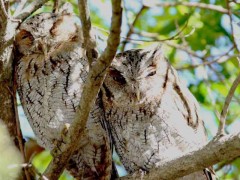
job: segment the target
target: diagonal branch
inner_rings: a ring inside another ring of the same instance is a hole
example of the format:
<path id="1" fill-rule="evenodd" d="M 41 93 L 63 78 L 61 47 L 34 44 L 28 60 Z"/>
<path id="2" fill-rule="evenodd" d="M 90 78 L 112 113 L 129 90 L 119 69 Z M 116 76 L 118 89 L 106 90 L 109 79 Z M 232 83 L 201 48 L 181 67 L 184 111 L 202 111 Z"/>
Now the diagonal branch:
<path id="1" fill-rule="evenodd" d="M 116 53 L 120 40 L 122 13 L 121 0 L 112 0 L 112 17 L 110 34 L 108 38 L 107 46 L 103 53 L 97 60 L 97 61 L 92 64 L 92 68 L 90 69 L 88 77 L 84 86 L 82 94 L 79 105 L 76 112 L 75 118 L 73 123 L 70 127 L 66 137 L 64 137 L 63 142 L 58 141 L 56 148 L 52 152 L 54 157 L 44 174 L 46 176 L 50 179 L 57 179 L 62 172 L 67 162 L 71 155 L 77 147 L 75 142 L 80 140 L 86 125 L 88 119 L 89 113 L 95 101 L 96 96 L 98 92 L 106 74 L 106 70 L 110 65 Z"/>
<path id="2" fill-rule="evenodd" d="M 148 174 L 144 175 L 129 175 L 125 177 L 119 178 L 122 180 L 133 179 L 131 180 L 137 179 L 156 180 L 156 179 L 160 180 L 164 180 L 175 179 L 192 173 L 198 171 L 202 170 L 207 167 L 209 167 L 217 163 L 228 159 L 232 159 L 240 155 L 240 133 L 233 135 L 228 135 L 215 139 L 211 141 L 205 146 L 197 150 L 170 161 L 162 162 L 158 167 L 151 170 Z"/>
<path id="3" fill-rule="evenodd" d="M 240 83 L 240 71 L 237 77 L 234 81 L 231 87 L 225 100 L 225 101 L 220 117 L 220 122 L 218 131 L 217 135 L 222 135 L 224 134 L 224 130 L 225 126 L 226 117 L 228 110 L 229 106 L 233 96 L 234 96 L 234 93 L 236 89 Z"/>
<path id="4" fill-rule="evenodd" d="M 47 2 L 50 0 L 36 0 L 38 1 L 33 1 L 32 3 L 22 10 L 20 14 L 16 14 L 15 18 L 18 19 L 22 20 L 22 21 L 24 20 L 28 17 L 34 12 L 41 7 Z"/>
<path id="5" fill-rule="evenodd" d="M 137 13 L 133 22 L 131 26 L 130 24 L 129 30 L 126 36 L 126 39 L 129 39 L 133 32 L 134 28 L 134 27 L 136 24 L 141 15 L 144 11 L 144 10 L 148 8 L 146 6 L 142 6 L 138 13 Z M 127 43 L 127 41 L 124 41 L 122 45 L 121 51 L 124 51 L 125 47 Z"/>

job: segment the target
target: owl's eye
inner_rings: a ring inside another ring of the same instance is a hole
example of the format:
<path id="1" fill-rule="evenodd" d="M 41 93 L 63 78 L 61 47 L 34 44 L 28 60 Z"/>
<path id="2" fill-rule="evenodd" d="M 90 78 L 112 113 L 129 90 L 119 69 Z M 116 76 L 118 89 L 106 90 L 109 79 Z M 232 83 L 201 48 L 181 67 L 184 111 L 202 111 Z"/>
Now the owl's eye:
<path id="1" fill-rule="evenodd" d="M 20 31 L 19 36 L 18 34 L 16 38 L 19 40 L 23 40 L 28 41 L 28 40 L 33 41 L 34 39 L 31 33 L 25 30 L 21 30 L 21 33 Z"/>
<path id="2" fill-rule="evenodd" d="M 109 74 L 113 79 L 114 80 L 123 85 L 124 84 L 126 84 L 126 81 L 124 77 L 122 76 L 121 72 L 118 71 L 118 70 L 111 68 L 109 70 Z"/>
<path id="3" fill-rule="evenodd" d="M 154 76 L 156 73 L 156 71 L 152 71 L 152 72 L 148 74 L 148 78 L 150 76 Z"/>
<path id="4" fill-rule="evenodd" d="M 29 37 L 30 36 L 26 34 L 22 36 L 22 39 L 25 39 Z"/>
<path id="5" fill-rule="evenodd" d="M 121 76 L 117 76 L 119 77 L 116 76 L 114 77 L 113 78 L 113 79 L 121 84 L 126 84 L 125 78 Z"/>

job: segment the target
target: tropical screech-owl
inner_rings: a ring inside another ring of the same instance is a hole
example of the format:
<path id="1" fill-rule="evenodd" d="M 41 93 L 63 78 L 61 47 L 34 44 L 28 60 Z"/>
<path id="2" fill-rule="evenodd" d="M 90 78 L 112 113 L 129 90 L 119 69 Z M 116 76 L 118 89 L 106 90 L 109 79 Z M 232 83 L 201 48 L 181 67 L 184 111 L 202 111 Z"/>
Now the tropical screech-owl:
<path id="1" fill-rule="evenodd" d="M 103 95 L 103 102 L 106 120 L 109 126 L 113 142 L 122 162 L 129 173 L 132 173 L 139 170 L 147 171 L 153 167 L 157 167 L 159 162 L 172 159 L 197 148 L 205 144 L 207 140 L 205 132 L 204 125 L 199 112 L 199 106 L 194 97 L 186 87 L 180 83 L 177 73 L 164 57 L 160 46 L 144 50 L 138 49 L 126 51 L 117 55 L 113 61 L 102 87 Z M 184 177 L 184 179 L 206 179 L 210 175 L 209 171 L 204 170 Z"/>
<path id="2" fill-rule="evenodd" d="M 23 108 L 29 122 L 35 133 L 38 143 L 49 150 L 53 149 L 55 140 L 60 139 L 63 128 L 67 125 L 72 123 L 80 98 L 84 82 L 88 73 L 88 63 L 83 48 L 81 27 L 76 24 L 76 16 L 64 10 L 60 11 L 58 14 L 50 13 L 43 13 L 33 16 L 22 23 L 16 36 L 16 47 L 18 52 L 17 61 L 17 75 L 18 91 Z M 79 146 L 79 150 L 72 156 L 67 167 L 73 175 L 79 179 L 109 179 L 111 171 L 111 150 L 108 136 L 103 128 L 102 113 L 98 99 L 95 106 L 92 110 L 85 131 L 84 137 L 78 142 Z"/>

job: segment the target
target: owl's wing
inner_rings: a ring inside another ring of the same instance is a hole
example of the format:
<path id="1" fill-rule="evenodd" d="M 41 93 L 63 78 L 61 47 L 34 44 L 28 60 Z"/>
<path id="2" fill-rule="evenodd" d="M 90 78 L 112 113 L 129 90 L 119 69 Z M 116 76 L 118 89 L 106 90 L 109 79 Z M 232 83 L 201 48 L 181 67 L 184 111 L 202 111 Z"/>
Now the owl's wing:
<path id="1" fill-rule="evenodd" d="M 67 167 L 71 174 L 78 179 L 96 179 L 103 180 L 110 179 L 111 175 L 112 165 L 112 150 L 110 140 L 105 122 L 103 119 L 104 117 L 103 110 L 101 107 L 100 99 L 97 98 L 95 106 L 91 112 L 85 132 L 85 133 L 81 141 L 79 149 L 71 159 Z"/>

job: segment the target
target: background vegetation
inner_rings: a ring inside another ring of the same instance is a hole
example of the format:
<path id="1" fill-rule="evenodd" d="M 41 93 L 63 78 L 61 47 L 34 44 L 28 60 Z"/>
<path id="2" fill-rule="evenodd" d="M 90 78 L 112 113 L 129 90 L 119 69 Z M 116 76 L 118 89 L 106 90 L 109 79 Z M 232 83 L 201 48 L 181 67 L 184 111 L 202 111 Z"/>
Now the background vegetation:
<path id="1" fill-rule="evenodd" d="M 125 0 L 123 4 L 124 9 L 123 16 L 123 22 L 121 38 L 121 44 L 119 48 L 119 52 L 129 49 L 136 48 L 144 48 L 155 43 L 162 43 L 166 57 L 170 60 L 171 64 L 177 69 L 182 80 L 186 84 L 197 99 L 201 106 L 203 115 L 209 138 L 210 140 L 216 133 L 218 128 L 220 113 L 223 107 L 225 99 L 234 80 L 239 73 L 240 27 L 240 2 L 227 0 L 175 1 L 147 0 Z M 103 48 L 103 35 L 107 36 L 110 24 L 111 12 L 111 4 L 109 0 L 90 0 L 91 19 L 94 26 L 98 31 L 102 33 L 99 43 Z M 226 127 L 226 131 L 230 133 L 239 131 L 240 127 L 240 88 L 238 87 L 231 102 L 227 116 Z M 217 174 L 221 179 L 240 179 L 240 158 L 236 158 L 219 164 L 215 166 Z M 33 163 L 41 173 L 43 172 L 50 160 L 49 152 L 44 151 L 33 158 Z M 21 107 L 19 106 L 20 117 L 23 134 L 25 138 L 34 137 L 27 123 Z M 52 10 L 53 1 L 50 1 L 34 14 Z M 19 1 L 11 1 L 11 12 L 14 13 Z M 78 14 L 77 0 L 68 1 L 73 5 L 75 13 Z M 71 177 L 65 173 L 60 179 L 71 179 Z M 124 175 L 125 171 L 119 167 L 120 174 Z M 116 164 L 120 165 L 119 158 L 115 157 Z"/>

